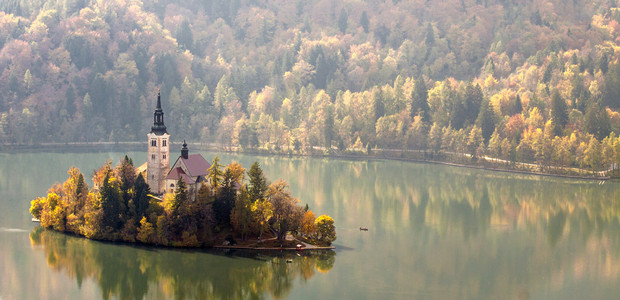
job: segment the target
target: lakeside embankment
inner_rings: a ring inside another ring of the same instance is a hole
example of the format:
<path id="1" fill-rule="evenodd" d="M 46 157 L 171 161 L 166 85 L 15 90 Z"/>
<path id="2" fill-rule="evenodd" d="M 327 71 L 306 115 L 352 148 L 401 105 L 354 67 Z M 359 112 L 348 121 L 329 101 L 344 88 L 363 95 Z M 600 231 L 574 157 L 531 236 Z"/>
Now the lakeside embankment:
<path id="1" fill-rule="evenodd" d="M 245 149 L 213 143 L 187 143 L 194 148 L 205 151 L 213 151 L 259 155 L 269 155 L 307 157 L 321 157 L 345 159 L 386 159 L 410 162 L 438 164 L 442 165 L 528 175 L 534 175 L 576 179 L 595 180 L 604 180 L 617 179 L 620 175 L 609 176 L 615 170 L 595 171 L 572 167 L 545 166 L 533 163 L 514 162 L 488 157 L 479 158 L 474 162 L 469 154 L 459 153 L 432 153 L 427 151 L 415 150 L 381 149 L 373 149 L 369 152 L 360 150 L 350 150 L 342 151 L 333 149 L 329 151 L 319 147 L 315 147 L 308 153 L 301 153 L 290 150 L 282 150 L 276 151 L 268 149 Z M 67 142 L 65 143 L 42 143 L 30 145 L 22 144 L 8 144 L 0 145 L 0 152 L 24 152 L 53 151 L 71 152 L 140 151 L 144 149 L 146 142 Z"/>

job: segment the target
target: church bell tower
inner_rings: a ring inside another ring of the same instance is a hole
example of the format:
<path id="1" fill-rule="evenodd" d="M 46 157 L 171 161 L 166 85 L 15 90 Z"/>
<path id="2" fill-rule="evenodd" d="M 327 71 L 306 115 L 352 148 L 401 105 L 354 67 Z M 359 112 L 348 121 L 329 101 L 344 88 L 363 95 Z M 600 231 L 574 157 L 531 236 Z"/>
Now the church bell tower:
<path id="1" fill-rule="evenodd" d="M 164 122 L 164 113 L 161 107 L 161 98 L 160 93 L 158 93 L 157 104 L 154 114 L 154 121 L 150 132 L 147 134 L 148 142 L 147 173 L 147 181 L 152 192 L 158 194 L 163 194 L 165 191 L 165 180 L 170 168 L 170 159 L 169 155 L 170 143 L 170 136 L 167 132 Z"/>

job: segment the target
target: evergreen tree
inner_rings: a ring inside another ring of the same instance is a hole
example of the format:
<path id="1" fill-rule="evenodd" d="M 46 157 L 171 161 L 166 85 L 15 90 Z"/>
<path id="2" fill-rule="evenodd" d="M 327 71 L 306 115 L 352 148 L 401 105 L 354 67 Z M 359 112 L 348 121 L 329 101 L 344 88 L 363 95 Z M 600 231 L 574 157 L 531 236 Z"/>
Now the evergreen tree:
<path id="1" fill-rule="evenodd" d="M 485 142 L 489 140 L 495 129 L 495 115 L 489 101 L 485 98 L 483 99 L 477 121 L 477 125 L 480 129 Z"/>
<path id="2" fill-rule="evenodd" d="M 372 100 L 374 115 L 374 122 L 376 123 L 377 120 L 385 115 L 385 105 L 384 105 L 382 92 L 380 88 L 374 88 L 372 92 Z"/>
<path id="3" fill-rule="evenodd" d="M 245 185 L 241 189 L 238 195 L 231 213 L 231 224 L 234 229 L 241 234 L 242 240 L 245 240 L 248 233 L 250 233 L 253 220 L 252 207 L 252 203 Z"/>
<path id="4" fill-rule="evenodd" d="M 136 179 L 133 188 L 134 192 L 134 196 L 133 200 L 134 202 L 137 219 L 141 219 L 142 216 L 146 216 L 146 212 L 149 206 L 149 200 L 150 188 L 143 178 L 142 174 L 139 174 Z"/>
<path id="5" fill-rule="evenodd" d="M 213 209 L 217 224 L 226 227 L 230 225 L 230 215 L 236 199 L 235 183 L 233 175 L 230 169 L 226 169 L 223 179 L 222 184 L 222 188 L 217 195 L 215 200 L 213 204 Z"/>
<path id="6" fill-rule="evenodd" d="M 264 175 L 259 163 L 255 161 L 250 168 L 248 172 L 249 180 L 249 186 L 248 191 L 250 199 L 253 202 L 264 199 L 265 198 L 265 194 L 268 188 L 268 184 L 267 183 Z"/>
<path id="7" fill-rule="evenodd" d="M 419 75 L 415 82 L 411 97 L 412 101 L 411 106 L 411 116 L 412 118 L 420 114 L 424 122 L 430 122 L 429 108 L 428 103 L 428 91 L 424 79 Z"/>
<path id="8" fill-rule="evenodd" d="M 124 205 L 122 205 L 122 193 L 117 179 L 112 177 L 110 172 L 108 172 L 104 179 L 103 184 L 100 190 L 101 197 L 102 219 L 102 226 L 105 232 L 111 231 L 110 233 L 120 230 L 122 228 L 123 224 L 121 216 L 125 209 Z"/>
<path id="9" fill-rule="evenodd" d="M 521 113 L 523 110 L 522 102 L 520 97 L 518 94 L 515 99 L 515 101 L 513 107 L 513 114 L 521 114 Z"/>
<path id="10" fill-rule="evenodd" d="M 598 65 L 599 67 L 599 68 L 603 74 L 606 74 L 608 71 L 609 64 L 609 60 L 606 53 L 605 53 L 600 57 Z"/>
<path id="11" fill-rule="evenodd" d="M 425 42 L 426 46 L 430 48 L 434 46 L 435 40 L 435 35 L 433 27 L 431 23 L 427 23 L 426 32 Z"/>
<path id="12" fill-rule="evenodd" d="M 474 124 L 480 110 L 480 106 L 482 102 L 483 97 L 483 93 L 481 88 L 478 84 L 474 85 L 470 83 L 466 86 L 463 102 L 464 102 L 464 106 L 465 124 L 468 125 Z M 454 127 L 458 130 L 459 128 Z"/>
<path id="13" fill-rule="evenodd" d="M 71 117 L 75 114 L 76 110 L 76 105 L 75 103 L 76 99 L 75 94 L 73 87 L 73 85 L 69 85 L 65 93 L 65 107 L 70 117 Z"/>
<path id="14" fill-rule="evenodd" d="M 609 69 L 604 78 L 605 78 L 604 103 L 608 106 L 612 108 L 620 108 L 620 63 L 614 63 Z"/>
<path id="15" fill-rule="evenodd" d="M 339 30 L 343 33 L 345 33 L 348 25 L 348 15 L 346 11 L 343 6 L 340 12 L 340 14 L 338 20 L 338 26 Z"/>
<path id="16" fill-rule="evenodd" d="M 193 40 L 193 35 L 189 25 L 190 25 L 189 21 L 185 18 L 179 25 L 176 30 L 176 38 L 179 45 L 179 46 L 184 47 L 183 48 L 191 51 L 193 48 L 194 41 Z"/>
<path id="17" fill-rule="evenodd" d="M 566 103 L 557 90 L 552 94 L 551 105 L 551 115 L 553 126 L 553 134 L 556 136 L 560 136 L 564 128 L 568 121 L 568 111 Z"/>
<path id="18" fill-rule="evenodd" d="M 177 179 L 176 187 L 174 195 L 174 200 L 170 207 L 173 214 L 177 214 L 180 207 L 186 205 L 189 199 L 188 194 L 187 184 L 180 176 L 178 180 Z"/>
<path id="19" fill-rule="evenodd" d="M 450 116 L 450 124 L 453 129 L 458 130 L 464 127 L 466 122 L 466 115 L 467 115 L 465 103 L 459 97 L 455 99 L 451 107 Z M 474 118 L 470 120 L 476 120 Z"/>
<path id="20" fill-rule="evenodd" d="M 360 18 L 360 24 L 362 27 L 365 33 L 368 33 L 369 31 L 369 20 L 366 11 L 363 11 Z"/>
<path id="21" fill-rule="evenodd" d="M 610 134 L 611 130 L 611 122 L 608 114 L 606 108 L 600 108 L 596 103 L 592 103 L 588 108 L 584 117 L 584 130 L 589 133 L 595 135 L 600 141 L 606 137 Z"/>

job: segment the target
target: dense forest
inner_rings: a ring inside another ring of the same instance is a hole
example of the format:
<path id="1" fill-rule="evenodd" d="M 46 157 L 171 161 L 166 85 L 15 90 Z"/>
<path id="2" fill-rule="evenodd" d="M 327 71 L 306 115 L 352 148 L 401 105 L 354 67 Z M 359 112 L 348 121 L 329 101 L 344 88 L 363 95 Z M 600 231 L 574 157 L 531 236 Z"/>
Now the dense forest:
<path id="1" fill-rule="evenodd" d="M 575 167 L 605 170 L 614 162 L 620 162 L 620 65 L 617 52 L 620 29 L 620 11 L 615 1 L 555 0 L 508 1 L 498 0 L 423 1 L 239 0 L 169 1 L 10 0 L 0 3 L 0 122 L 0 145 L 76 141 L 142 141 L 148 128 L 158 88 L 161 92 L 169 129 L 177 138 L 249 148 L 303 152 L 388 148 L 429 152 L 435 155 L 457 153 L 473 157 L 490 156 L 513 162 L 532 162 L 546 166 Z"/>
<path id="2" fill-rule="evenodd" d="M 205 247 L 223 244 L 227 245 L 236 244 L 238 239 L 248 246 L 247 240 L 252 237 L 252 247 L 268 248 L 272 246 L 294 246 L 298 243 L 285 238 L 291 233 L 301 240 L 315 244 L 329 246 L 336 238 L 334 220 L 326 214 L 316 217 L 307 205 L 303 207 L 299 205 L 299 200 L 291 195 L 287 183 L 281 179 L 269 185 L 259 165 L 256 161 L 247 173 L 249 183 L 245 179 L 246 169 L 234 162 L 223 168 L 216 155 L 209 170 L 208 180 L 202 184 L 194 198 L 188 191 L 187 183 L 179 177 L 174 193 L 166 193 L 162 200 L 153 196 L 141 173 L 136 172 L 132 160 L 126 156 L 114 169 L 109 161 L 93 173 L 93 189 L 88 187 L 80 170 L 74 167 L 68 169 L 69 178 L 62 184 L 58 183 L 50 188 L 46 197 L 38 197 L 31 202 L 30 213 L 41 222 L 42 227 L 83 236 L 91 239 L 183 247 Z"/>

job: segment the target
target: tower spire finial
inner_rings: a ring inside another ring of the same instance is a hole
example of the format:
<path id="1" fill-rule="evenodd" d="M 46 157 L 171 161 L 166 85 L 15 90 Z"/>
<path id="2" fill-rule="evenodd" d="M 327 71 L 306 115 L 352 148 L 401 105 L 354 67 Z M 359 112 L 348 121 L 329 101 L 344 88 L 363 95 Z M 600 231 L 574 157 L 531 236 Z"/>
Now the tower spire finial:
<path id="1" fill-rule="evenodd" d="M 161 92 L 159 88 L 158 90 L 157 106 L 156 108 L 158 109 L 161 109 Z"/>
<path id="2" fill-rule="evenodd" d="M 158 91 L 157 102 L 157 106 L 155 110 L 153 119 L 154 119 L 153 125 L 151 129 L 151 132 L 153 132 L 159 135 L 166 133 L 167 133 L 165 124 L 164 123 L 164 114 L 163 110 L 161 106 L 161 96 L 160 91 Z"/>

